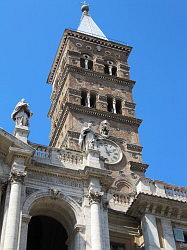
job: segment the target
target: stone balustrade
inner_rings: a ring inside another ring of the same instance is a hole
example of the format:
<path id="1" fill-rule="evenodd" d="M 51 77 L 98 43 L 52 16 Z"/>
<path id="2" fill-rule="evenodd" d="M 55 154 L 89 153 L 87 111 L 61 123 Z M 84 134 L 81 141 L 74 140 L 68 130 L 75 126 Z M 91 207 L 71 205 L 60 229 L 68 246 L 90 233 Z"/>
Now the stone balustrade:
<path id="1" fill-rule="evenodd" d="M 53 148 L 41 146 L 37 146 L 39 147 L 36 147 L 35 154 L 34 153 L 33 160 L 34 160 L 41 163 L 57 165 L 66 167 L 66 164 L 71 165 L 81 166 L 83 163 L 83 156 L 82 154 L 78 152 L 74 152 L 70 150 L 65 149 L 67 150 Z"/>
<path id="2" fill-rule="evenodd" d="M 115 193 L 113 196 L 113 202 L 116 204 L 130 204 L 132 201 L 132 197 L 129 195 L 124 194 L 120 193 Z"/>
<path id="3" fill-rule="evenodd" d="M 186 201 L 187 203 L 187 188 L 170 185 L 166 183 L 159 181 L 154 181 L 150 179 L 146 178 L 141 178 L 137 185 L 137 193 L 144 193 L 157 196 L 168 198 L 181 201 Z"/>

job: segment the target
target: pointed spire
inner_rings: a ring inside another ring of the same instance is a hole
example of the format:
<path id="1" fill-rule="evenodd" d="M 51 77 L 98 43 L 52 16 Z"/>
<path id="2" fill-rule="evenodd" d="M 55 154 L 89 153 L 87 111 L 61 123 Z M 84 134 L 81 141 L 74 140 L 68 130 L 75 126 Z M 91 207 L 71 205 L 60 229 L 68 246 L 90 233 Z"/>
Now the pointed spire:
<path id="1" fill-rule="evenodd" d="M 89 6 L 85 1 L 81 8 L 82 12 L 82 16 L 81 19 L 80 24 L 77 30 L 79 32 L 103 39 L 108 40 L 107 38 L 97 25 L 93 20 L 91 16 L 89 14 Z"/>

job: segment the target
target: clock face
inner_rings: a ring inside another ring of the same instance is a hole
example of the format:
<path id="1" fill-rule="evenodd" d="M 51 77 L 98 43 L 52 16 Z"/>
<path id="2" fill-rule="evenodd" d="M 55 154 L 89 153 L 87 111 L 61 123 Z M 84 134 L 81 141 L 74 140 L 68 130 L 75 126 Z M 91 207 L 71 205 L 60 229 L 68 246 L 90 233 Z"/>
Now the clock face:
<path id="1" fill-rule="evenodd" d="M 105 160 L 105 163 L 110 164 L 115 164 L 119 162 L 122 158 L 122 154 L 121 150 L 119 146 L 113 142 L 109 140 L 102 140 L 102 141 L 99 146 L 100 154 Z"/>

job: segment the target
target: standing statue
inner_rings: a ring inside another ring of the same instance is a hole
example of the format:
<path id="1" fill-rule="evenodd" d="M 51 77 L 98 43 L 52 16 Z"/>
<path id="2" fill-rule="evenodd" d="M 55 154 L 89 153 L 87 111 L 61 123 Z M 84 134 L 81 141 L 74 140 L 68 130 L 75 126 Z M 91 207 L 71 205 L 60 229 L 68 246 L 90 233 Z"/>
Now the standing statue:
<path id="1" fill-rule="evenodd" d="M 26 99 L 20 99 L 22 100 L 18 102 L 13 111 L 11 115 L 11 118 L 16 122 L 16 126 L 29 126 L 29 119 L 32 115 L 32 113 L 29 108 L 29 104 L 24 100 Z"/>
<path id="2" fill-rule="evenodd" d="M 90 149 L 97 149 L 98 147 L 98 139 L 95 133 L 92 129 L 91 126 L 92 128 L 92 123 L 88 123 L 87 126 L 88 127 L 83 127 L 80 134 L 79 139 L 79 144 L 81 148 L 82 151 L 87 152 L 89 148 Z"/>

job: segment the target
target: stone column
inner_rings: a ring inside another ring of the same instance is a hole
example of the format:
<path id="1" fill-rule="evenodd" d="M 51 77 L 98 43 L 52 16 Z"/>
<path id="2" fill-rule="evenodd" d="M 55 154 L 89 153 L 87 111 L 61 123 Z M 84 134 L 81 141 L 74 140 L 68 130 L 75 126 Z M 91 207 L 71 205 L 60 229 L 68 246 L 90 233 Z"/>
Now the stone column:
<path id="1" fill-rule="evenodd" d="M 85 69 L 88 69 L 88 64 L 89 60 L 87 59 L 85 59 Z"/>
<path id="2" fill-rule="evenodd" d="M 11 187 L 10 194 L 8 211 L 6 225 L 4 240 L 4 246 L 3 250 L 17 250 L 19 231 L 20 219 L 20 215 L 21 191 L 23 181 L 25 176 L 26 176 L 26 172 L 18 170 L 14 168 L 13 168 L 10 175 Z"/>
<path id="3" fill-rule="evenodd" d="M 88 91 L 87 96 L 87 107 L 91 108 L 90 107 L 90 93 Z"/>
<path id="4" fill-rule="evenodd" d="M 116 100 L 117 99 L 113 98 L 113 113 L 117 114 L 116 113 Z"/>
<path id="5" fill-rule="evenodd" d="M 103 195 L 103 192 L 101 192 L 100 182 L 99 180 L 95 178 L 91 178 L 89 190 L 90 207 L 91 211 L 91 238 L 92 250 L 102 250 L 102 233 L 101 214 L 101 207 L 100 209 L 101 203 L 101 199 Z"/>
<path id="6" fill-rule="evenodd" d="M 160 247 L 158 233 L 156 223 L 156 219 L 154 215 L 149 214 L 145 214 L 143 218 L 142 219 L 142 227 L 143 233 L 145 244 L 145 250 L 160 250 Z"/>
<path id="7" fill-rule="evenodd" d="M 6 191 L 6 195 L 4 207 L 3 219 L 1 233 L 0 249 L 3 249 L 4 241 L 4 237 L 6 228 L 6 224 L 8 209 L 9 202 L 10 190 L 10 185 L 8 185 Z"/>
<path id="8" fill-rule="evenodd" d="M 170 220 L 166 218 L 162 218 L 161 221 L 163 230 L 163 234 L 165 246 L 165 249 L 170 250 L 176 250 L 176 246 L 173 232 L 171 222 Z"/>
<path id="9" fill-rule="evenodd" d="M 112 75 L 112 70 L 113 66 L 111 65 L 108 66 L 109 71 L 109 75 Z"/>
<path id="10" fill-rule="evenodd" d="M 21 228 L 20 239 L 20 243 L 19 250 L 26 250 L 27 243 L 28 227 L 29 221 L 30 223 L 31 216 L 23 214 L 22 217 Z"/>

